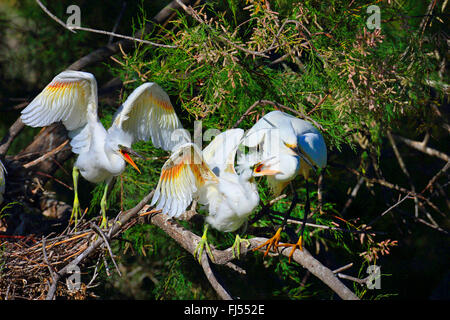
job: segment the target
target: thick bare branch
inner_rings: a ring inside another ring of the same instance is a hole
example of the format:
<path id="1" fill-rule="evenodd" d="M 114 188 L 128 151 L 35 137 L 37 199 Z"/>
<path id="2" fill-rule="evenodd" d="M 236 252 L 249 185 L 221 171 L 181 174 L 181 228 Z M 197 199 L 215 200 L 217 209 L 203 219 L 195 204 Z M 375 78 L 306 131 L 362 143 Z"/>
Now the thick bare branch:
<path id="1" fill-rule="evenodd" d="M 294 253 L 292 259 L 307 269 L 327 285 L 343 299 L 356 300 L 359 298 L 350 290 L 337 278 L 333 272 L 317 260 L 304 248 L 302 251 L 298 250 Z M 171 219 L 167 216 L 162 214 L 157 214 L 150 217 L 150 222 L 160 228 L 186 250 L 193 255 L 196 247 L 201 238 L 184 228 L 175 221 Z M 214 255 L 214 263 L 224 265 L 234 259 L 233 252 L 231 248 L 223 250 L 218 250 L 211 246 L 213 257 Z M 267 240 L 267 239 L 258 237 L 249 239 L 250 246 L 241 246 L 241 257 L 245 255 Z M 290 250 L 281 250 L 279 253 L 285 256 L 289 256 Z M 202 253 L 206 256 L 206 252 Z"/>

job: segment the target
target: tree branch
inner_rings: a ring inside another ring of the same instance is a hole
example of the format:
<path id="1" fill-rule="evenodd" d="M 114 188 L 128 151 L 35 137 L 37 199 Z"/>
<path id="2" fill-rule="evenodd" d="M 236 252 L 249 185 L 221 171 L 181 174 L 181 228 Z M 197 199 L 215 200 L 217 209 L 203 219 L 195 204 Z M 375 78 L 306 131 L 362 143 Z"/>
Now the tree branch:
<path id="1" fill-rule="evenodd" d="M 327 285 L 343 299 L 356 300 L 359 298 L 351 291 L 337 278 L 333 272 L 318 261 L 304 248 L 303 251 L 297 250 L 293 255 L 292 259 L 307 269 Z M 161 229 L 187 251 L 193 255 L 196 247 L 201 238 L 184 228 L 175 221 L 163 214 L 156 214 L 149 217 L 150 222 Z M 212 253 L 214 257 L 214 264 L 224 265 L 235 259 L 231 248 L 223 250 L 218 250 L 211 246 Z M 241 256 L 244 256 L 258 246 L 268 239 L 256 237 L 249 239 L 250 245 L 241 247 Z M 288 257 L 291 251 L 282 249 L 278 253 Z M 204 250 L 202 260 L 207 256 Z M 259 249 L 262 253 L 265 249 Z"/>

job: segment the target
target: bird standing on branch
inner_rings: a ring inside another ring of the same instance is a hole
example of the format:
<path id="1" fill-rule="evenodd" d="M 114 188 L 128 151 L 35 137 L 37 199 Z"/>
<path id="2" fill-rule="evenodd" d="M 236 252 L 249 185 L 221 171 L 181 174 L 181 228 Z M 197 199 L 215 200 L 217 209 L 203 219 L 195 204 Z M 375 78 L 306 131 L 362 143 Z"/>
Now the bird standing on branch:
<path id="1" fill-rule="evenodd" d="M 162 168 L 161 176 L 153 197 L 151 205 L 156 205 L 156 210 L 160 210 L 171 217 L 177 218 L 183 213 L 194 198 L 208 211 L 203 235 L 196 249 L 195 254 L 200 261 L 204 246 L 212 259 L 214 259 L 207 241 L 207 231 L 209 225 L 222 232 L 234 232 L 246 222 L 248 217 L 258 205 L 260 200 L 254 177 L 265 175 L 276 174 L 270 170 L 254 173 L 252 161 L 241 161 L 236 171 L 234 163 L 237 151 L 245 131 L 241 129 L 231 129 L 220 134 L 202 151 L 194 143 L 188 143 L 179 147 L 166 162 Z M 233 247 L 233 253 L 239 254 L 241 239 L 237 234 Z"/>
<path id="2" fill-rule="evenodd" d="M 70 220 L 75 219 L 75 225 L 81 212 L 78 197 L 78 182 L 79 172 L 87 180 L 94 183 L 107 182 L 101 202 L 102 228 L 107 225 L 106 212 L 106 202 L 108 187 L 114 177 L 119 175 L 125 170 L 125 161 L 131 165 L 140 172 L 131 156 L 140 156 L 130 148 L 132 143 L 139 140 L 147 140 L 151 139 L 154 146 L 166 150 L 171 150 L 176 142 L 171 140 L 171 133 L 182 126 L 174 110 L 167 93 L 156 83 L 144 83 L 133 91 L 115 114 L 110 128 L 106 130 L 101 123 L 97 115 L 98 104 L 96 79 L 91 73 L 67 70 L 57 75 L 44 89 L 22 112 L 21 118 L 24 123 L 32 127 L 42 127 L 61 121 L 69 132 L 72 150 L 78 157 L 73 167 L 74 197 L 73 211 Z"/>
<path id="3" fill-rule="evenodd" d="M 302 238 L 307 216 L 309 212 L 309 200 L 308 179 L 310 171 L 316 168 L 325 168 L 327 160 L 327 152 L 325 142 L 320 132 L 309 122 L 295 117 L 280 111 L 272 111 L 260 119 L 247 133 L 243 140 L 243 144 L 251 149 L 262 159 L 267 159 L 258 166 L 257 170 L 267 171 L 268 170 L 279 172 L 266 178 L 275 196 L 280 195 L 283 190 L 300 174 L 305 178 L 307 193 L 307 197 L 301 233 L 296 244 L 286 244 L 282 246 L 292 246 L 291 257 L 297 247 L 302 249 Z M 294 209 L 297 202 L 297 194 L 292 186 L 294 194 L 291 206 L 285 214 L 282 224 L 278 229 L 274 236 L 254 250 L 256 250 L 267 245 L 266 255 L 272 246 L 275 250 L 281 238 L 281 233 L 292 210 Z"/>

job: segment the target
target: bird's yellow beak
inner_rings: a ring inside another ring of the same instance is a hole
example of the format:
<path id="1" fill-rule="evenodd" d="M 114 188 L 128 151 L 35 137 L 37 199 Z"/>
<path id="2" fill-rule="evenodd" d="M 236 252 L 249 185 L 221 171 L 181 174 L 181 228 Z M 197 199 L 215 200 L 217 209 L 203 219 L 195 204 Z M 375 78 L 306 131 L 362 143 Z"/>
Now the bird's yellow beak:
<path id="1" fill-rule="evenodd" d="M 132 149 L 124 147 L 122 147 L 119 149 L 121 156 L 122 154 L 123 159 L 127 162 L 135 169 L 140 173 L 142 173 L 141 172 L 133 160 L 130 156 L 130 154 L 140 157 L 142 157 L 134 151 Z"/>
<path id="2" fill-rule="evenodd" d="M 290 149 L 296 150 L 297 149 L 297 145 L 290 144 L 286 143 L 284 143 L 286 147 L 288 147 Z"/>

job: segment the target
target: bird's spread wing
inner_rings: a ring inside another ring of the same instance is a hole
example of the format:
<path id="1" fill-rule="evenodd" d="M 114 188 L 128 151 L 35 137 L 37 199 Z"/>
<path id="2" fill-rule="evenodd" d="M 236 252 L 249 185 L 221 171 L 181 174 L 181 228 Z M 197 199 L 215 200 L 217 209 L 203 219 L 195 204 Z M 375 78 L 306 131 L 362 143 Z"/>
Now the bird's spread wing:
<path id="1" fill-rule="evenodd" d="M 181 215 L 192 201 L 194 196 L 199 196 L 203 187 L 212 182 L 217 182 L 217 178 L 209 168 L 202 156 L 201 150 L 193 143 L 187 143 L 176 150 L 166 162 L 162 168 L 161 175 L 152 200 L 151 205 L 155 205 L 157 210 L 162 209 L 162 212 L 172 217 L 177 217 Z"/>
<path id="2" fill-rule="evenodd" d="M 178 118 L 167 94 L 157 83 L 144 83 L 132 92 L 117 112 L 114 118 L 112 126 L 116 126 L 120 128 L 124 131 L 130 133 L 135 141 L 140 140 L 147 140 L 151 139 L 154 146 L 168 151 L 172 150 L 177 142 L 172 140 L 172 134 L 177 129 L 181 129 L 182 126 Z"/>
<path id="3" fill-rule="evenodd" d="M 236 153 L 241 142 L 244 134 L 244 130 L 240 129 L 230 129 L 216 136 L 213 140 L 203 151 L 203 157 L 206 162 L 213 172 L 218 176 L 220 176 L 222 172 L 236 173 L 234 165 Z"/>
<path id="4" fill-rule="evenodd" d="M 66 70 L 57 75 L 44 89 L 22 112 L 21 118 L 24 123 L 33 127 L 42 127 L 60 121 L 65 125 L 66 129 L 70 131 L 78 129 L 84 126 L 90 118 L 97 119 L 97 84 L 95 78 L 92 74 L 78 71 Z"/>

